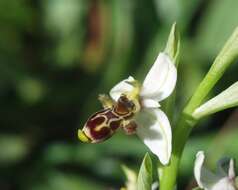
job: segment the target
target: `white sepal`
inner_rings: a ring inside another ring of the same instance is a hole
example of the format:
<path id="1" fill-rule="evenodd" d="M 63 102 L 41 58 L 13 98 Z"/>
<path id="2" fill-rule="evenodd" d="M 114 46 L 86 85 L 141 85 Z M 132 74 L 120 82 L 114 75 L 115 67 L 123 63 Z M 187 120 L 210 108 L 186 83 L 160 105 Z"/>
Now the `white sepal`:
<path id="1" fill-rule="evenodd" d="M 157 58 L 155 62 L 148 73 L 142 85 L 141 94 L 140 92 L 141 97 L 145 98 L 146 99 L 153 99 L 157 101 L 160 101 L 168 97 L 172 92 L 174 90 L 177 78 L 177 70 L 174 64 L 168 55 L 164 53 L 160 53 Z"/>
<path id="2" fill-rule="evenodd" d="M 171 127 L 168 119 L 164 112 L 157 108 L 153 109 L 143 109 L 136 117 L 136 121 L 138 125 L 137 132 L 137 134 L 141 139 L 149 148 L 159 159 L 163 165 L 165 165 L 169 163 L 170 158 L 171 154 L 172 142 L 172 138 Z"/>

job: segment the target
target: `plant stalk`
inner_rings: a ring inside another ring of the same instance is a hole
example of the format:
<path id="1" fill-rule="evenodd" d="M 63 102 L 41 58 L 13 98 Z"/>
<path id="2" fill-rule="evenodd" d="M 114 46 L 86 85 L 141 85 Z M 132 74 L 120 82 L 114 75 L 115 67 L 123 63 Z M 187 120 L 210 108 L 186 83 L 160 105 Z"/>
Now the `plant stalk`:
<path id="1" fill-rule="evenodd" d="M 173 133 L 173 148 L 171 158 L 169 165 L 160 167 L 159 169 L 160 183 L 160 190 L 174 190 L 175 188 L 181 157 L 187 140 L 193 128 L 196 124 L 198 120 L 192 117 L 194 110 L 201 105 L 203 101 L 218 81 L 223 75 L 226 70 L 238 57 L 238 27 L 237 27 L 220 52 L 216 58 L 210 69 L 196 90 L 194 94 L 184 109 L 181 115 L 180 119 L 178 123 L 175 127 Z"/>

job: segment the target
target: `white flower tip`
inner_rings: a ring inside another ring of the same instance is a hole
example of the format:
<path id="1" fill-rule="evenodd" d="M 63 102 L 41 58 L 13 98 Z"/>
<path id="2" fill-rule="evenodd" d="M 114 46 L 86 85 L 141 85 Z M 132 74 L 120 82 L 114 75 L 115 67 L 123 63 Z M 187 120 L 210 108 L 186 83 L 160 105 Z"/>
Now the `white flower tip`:
<path id="1" fill-rule="evenodd" d="M 204 151 L 198 151 L 196 155 L 196 159 L 203 159 L 204 161 L 205 156 Z"/>
<path id="2" fill-rule="evenodd" d="M 235 177 L 235 168 L 234 161 L 232 158 L 229 163 L 228 176 L 230 179 L 235 179 L 236 175 Z"/>
<path id="3" fill-rule="evenodd" d="M 159 183 L 158 182 L 154 182 L 152 185 L 151 189 L 153 190 L 157 190 L 159 187 Z"/>
<path id="4" fill-rule="evenodd" d="M 204 152 L 205 151 L 199 151 L 196 155 L 196 157 L 194 169 L 194 175 L 197 182 L 199 186 L 199 187 L 203 188 L 203 184 L 201 180 L 202 167 L 203 167 L 205 157 Z"/>
<path id="5" fill-rule="evenodd" d="M 205 156 L 204 151 L 198 151 L 196 155 L 195 165 L 196 166 L 194 167 L 199 166 L 199 168 L 203 165 L 205 158 Z"/>
<path id="6" fill-rule="evenodd" d="M 129 76 L 127 80 L 130 82 L 132 82 L 136 80 L 131 76 Z"/>
<path id="7" fill-rule="evenodd" d="M 117 84 L 111 89 L 110 93 L 109 93 L 112 98 L 116 101 L 118 100 L 118 98 L 122 95 L 120 94 L 131 92 L 133 90 L 133 86 L 129 83 L 136 81 L 135 80 L 132 76 L 129 76 L 128 78 L 122 81 Z"/>

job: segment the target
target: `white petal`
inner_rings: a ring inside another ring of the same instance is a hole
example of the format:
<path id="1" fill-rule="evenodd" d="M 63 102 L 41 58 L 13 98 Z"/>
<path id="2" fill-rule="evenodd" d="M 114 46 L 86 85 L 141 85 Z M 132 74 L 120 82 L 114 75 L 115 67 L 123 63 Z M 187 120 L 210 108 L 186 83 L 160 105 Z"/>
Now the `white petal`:
<path id="1" fill-rule="evenodd" d="M 156 101 L 152 99 L 142 99 L 141 103 L 143 108 L 159 108 L 160 106 L 160 104 Z"/>
<path id="2" fill-rule="evenodd" d="M 171 156 L 172 140 L 171 127 L 168 119 L 164 112 L 163 112 L 159 109 L 143 109 L 136 117 L 136 121 L 138 125 L 137 132 L 137 134 L 155 155 L 157 155 L 162 164 L 165 165 L 169 163 L 170 157 Z"/>
<path id="3" fill-rule="evenodd" d="M 199 151 L 196 156 L 195 164 L 194 169 L 194 175 L 197 182 L 200 188 L 204 188 L 206 190 L 211 190 L 212 186 L 217 183 L 220 179 L 218 176 L 216 176 L 211 172 L 204 167 L 204 162 L 205 158 L 204 153 L 203 151 Z"/>
<path id="4" fill-rule="evenodd" d="M 164 99 L 170 95 L 174 89 L 176 84 L 177 76 L 177 70 L 173 62 L 172 61 L 169 56 L 164 53 L 160 53 L 157 58 L 155 62 L 147 75 L 143 83 L 140 95 L 145 98 L 148 98 L 153 99 L 157 101 L 160 101 Z"/>
<path id="5" fill-rule="evenodd" d="M 112 88 L 110 92 L 110 95 L 116 102 L 118 99 L 121 95 L 121 94 L 129 92 L 133 90 L 133 86 L 128 83 L 128 82 L 132 82 L 136 80 L 131 76 L 126 79 L 120 82 Z"/>
<path id="6" fill-rule="evenodd" d="M 159 188 L 159 184 L 158 181 L 154 182 L 152 185 L 151 190 L 157 190 Z"/>
<path id="7" fill-rule="evenodd" d="M 236 187 L 235 189 L 234 185 L 231 180 L 230 181 L 228 177 L 226 177 L 221 179 L 217 182 L 215 182 L 217 183 L 213 185 L 209 190 L 236 190 Z"/>
<path id="8" fill-rule="evenodd" d="M 236 190 L 235 185 L 235 176 L 234 165 L 234 161 L 233 159 L 227 160 L 229 159 L 224 159 L 217 163 L 219 164 L 218 170 L 220 172 L 218 173 L 220 177 L 222 174 L 223 178 L 222 176 L 212 187 L 211 190 Z"/>
<path id="9" fill-rule="evenodd" d="M 230 159 L 226 157 L 221 159 L 217 162 L 217 166 L 216 175 L 220 176 L 221 178 L 223 177 L 227 177 L 229 172 L 230 170 L 231 172 L 232 159 Z"/>
<path id="10" fill-rule="evenodd" d="M 235 175 L 235 168 L 234 161 L 235 160 L 231 159 L 229 164 L 228 175 L 229 179 L 234 179 L 234 181 L 236 176 Z"/>

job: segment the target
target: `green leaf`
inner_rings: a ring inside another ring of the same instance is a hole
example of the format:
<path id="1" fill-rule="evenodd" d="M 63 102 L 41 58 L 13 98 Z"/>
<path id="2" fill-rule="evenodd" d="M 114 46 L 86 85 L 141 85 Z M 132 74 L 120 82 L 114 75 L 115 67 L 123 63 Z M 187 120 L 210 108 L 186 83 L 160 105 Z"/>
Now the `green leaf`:
<path id="1" fill-rule="evenodd" d="M 217 112 L 226 109 L 233 107 L 238 106 L 238 82 L 236 82 L 228 88 L 222 92 L 220 94 L 209 100 L 205 103 L 199 107 L 194 111 L 193 116 L 195 119 L 199 119 L 203 117 Z"/>
<path id="2" fill-rule="evenodd" d="M 176 64 L 177 66 L 178 62 L 178 59 L 180 47 L 180 37 L 177 30 L 176 25 L 176 24 L 175 22 L 172 26 L 168 39 L 165 50 L 163 51 L 165 52 L 171 57 Z"/>
<path id="3" fill-rule="evenodd" d="M 222 49 L 219 54 L 216 58 L 210 69 L 200 84 L 183 112 L 187 115 L 191 115 L 197 107 L 201 104 L 204 99 L 213 88 L 218 81 L 223 75 L 226 70 L 238 57 L 238 27 L 237 27 Z"/>
<path id="4" fill-rule="evenodd" d="M 171 29 L 167 42 L 164 52 L 166 52 L 170 57 L 173 61 L 175 64 L 177 68 L 179 63 L 180 43 L 180 38 L 179 34 L 177 30 L 176 23 L 174 23 L 171 28 Z M 164 102 L 165 111 L 168 116 L 172 121 L 173 115 L 174 106 L 175 102 L 175 98 L 176 90 L 174 90 L 174 91 L 170 97 Z"/>
<path id="5" fill-rule="evenodd" d="M 152 162 L 150 157 L 148 153 L 146 153 L 146 154 L 141 165 L 137 181 L 137 189 L 140 190 L 151 190 L 152 180 Z"/>

